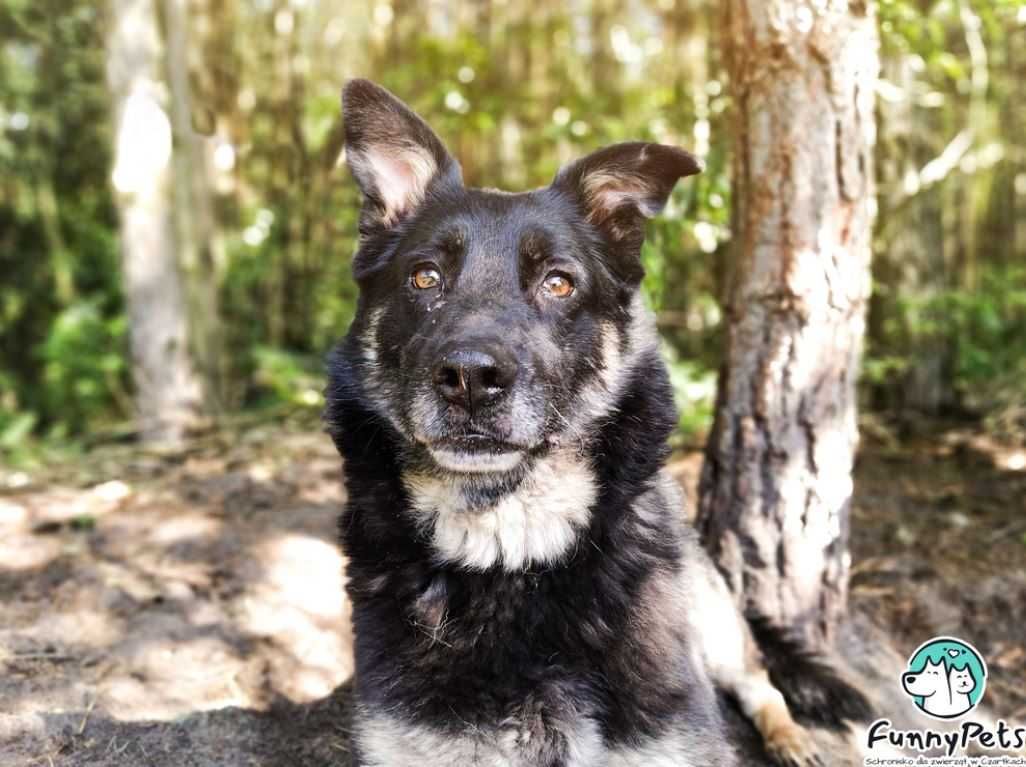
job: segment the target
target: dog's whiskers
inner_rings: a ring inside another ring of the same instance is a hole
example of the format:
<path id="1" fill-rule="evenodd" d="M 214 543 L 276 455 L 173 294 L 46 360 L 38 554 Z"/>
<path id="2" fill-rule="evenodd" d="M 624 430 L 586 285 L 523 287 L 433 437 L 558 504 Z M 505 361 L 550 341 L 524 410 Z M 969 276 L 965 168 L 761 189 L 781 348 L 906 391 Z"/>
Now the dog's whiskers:
<path id="1" fill-rule="evenodd" d="M 555 405 L 550 402 L 549 406 L 554 414 L 563 422 L 572 435 L 578 440 L 579 446 L 577 455 L 584 456 L 586 451 L 586 444 L 583 432 L 576 426 L 569 421 L 558 409 Z"/>

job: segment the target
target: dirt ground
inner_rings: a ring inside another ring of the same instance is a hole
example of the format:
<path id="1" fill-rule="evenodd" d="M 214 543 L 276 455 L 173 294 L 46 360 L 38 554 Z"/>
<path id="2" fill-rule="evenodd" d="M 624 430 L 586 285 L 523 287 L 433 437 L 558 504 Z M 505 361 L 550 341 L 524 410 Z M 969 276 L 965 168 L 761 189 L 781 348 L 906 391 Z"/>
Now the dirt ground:
<path id="1" fill-rule="evenodd" d="M 351 634 L 343 588 L 343 560 L 334 543 L 334 523 L 343 499 L 338 458 L 323 433 L 279 427 L 218 433 L 176 454 L 143 453 L 132 447 L 111 448 L 34 473 L 0 469 L 0 766 L 134 767 L 347 765 Z M 899 651 L 911 653 L 919 643 L 936 634 L 953 634 L 973 641 L 991 664 L 987 698 L 994 714 L 1026 720 L 1026 452 L 998 448 L 972 435 L 949 433 L 900 446 L 869 438 L 860 456 L 853 524 L 852 607 L 892 636 Z M 695 453 L 677 456 L 672 469 L 692 493 L 701 458 Z"/>
<path id="2" fill-rule="evenodd" d="M 970 432 L 951 430 L 923 435 L 903 444 L 886 446 L 866 438 L 856 471 L 856 496 L 852 521 L 852 609 L 870 617 L 893 637 L 897 647 L 909 656 L 920 643 L 934 636 L 953 635 L 973 643 L 989 663 L 986 702 L 994 714 L 1018 722 L 1026 721 L 1026 448 L 1001 446 Z"/>

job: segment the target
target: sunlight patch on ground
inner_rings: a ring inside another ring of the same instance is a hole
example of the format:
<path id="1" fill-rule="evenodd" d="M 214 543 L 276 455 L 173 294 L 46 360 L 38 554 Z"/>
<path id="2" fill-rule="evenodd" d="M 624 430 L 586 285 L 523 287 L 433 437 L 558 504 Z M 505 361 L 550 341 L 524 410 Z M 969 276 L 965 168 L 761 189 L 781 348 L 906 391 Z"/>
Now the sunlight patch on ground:
<path id="1" fill-rule="evenodd" d="M 2 499 L 0 499 L 0 530 L 20 528 L 28 521 L 29 515 L 28 511 L 23 505 Z"/>
<path id="2" fill-rule="evenodd" d="M 204 515 L 195 514 L 173 517 L 156 525 L 150 535 L 150 539 L 154 544 L 166 545 L 185 540 L 217 536 L 221 533 L 222 525 L 219 521 Z"/>
<path id="3" fill-rule="evenodd" d="M 90 712 L 91 720 L 162 721 L 227 707 L 262 711 L 282 696 L 299 704 L 323 700 L 352 675 L 352 636 L 342 557 L 335 543 L 335 521 L 344 501 L 339 460 L 323 434 L 275 435 L 273 439 L 244 440 L 191 454 L 186 462 L 170 462 L 158 477 L 137 468 L 123 472 L 115 466 L 89 476 L 18 490 L 0 498 L 0 591 L 0 646 L 0 731 L 3 715 L 16 715 L 24 727 L 36 712 Z"/>
<path id="4" fill-rule="evenodd" d="M 264 565 L 265 574 L 261 582 L 252 588 L 242 604 L 242 625 L 250 633 L 270 639 L 287 653 L 275 658 L 270 671 L 275 689 L 296 702 L 312 700 L 327 694 L 350 675 L 352 668 L 347 601 L 344 590 L 343 559 L 337 548 L 319 539 L 300 535 L 288 535 L 261 543 L 254 557 Z"/>
<path id="5" fill-rule="evenodd" d="M 131 487 L 126 483 L 120 480 L 113 480 L 99 484 L 94 487 L 91 491 L 96 498 L 107 503 L 116 503 L 125 500 L 131 495 L 132 491 Z"/>
<path id="6" fill-rule="evenodd" d="M 48 639 L 60 638 L 64 642 L 87 648 L 104 648 L 118 641 L 122 637 L 123 629 L 118 620 L 105 611 L 91 607 L 74 607 L 67 605 L 63 594 L 59 593 L 54 595 L 53 610 L 43 614 L 30 632 L 26 632 L 26 636 L 39 639 L 41 643 Z"/>
<path id="7" fill-rule="evenodd" d="M 1002 468 L 1012 471 L 1022 471 L 1026 470 L 1026 451 L 1018 450 L 1010 452 L 1003 456 L 999 465 L 1003 464 Z"/>
<path id="8" fill-rule="evenodd" d="M 99 484 L 86 491 L 64 487 L 53 488 L 42 492 L 20 497 L 18 501 L 0 500 L 0 530 L 8 526 L 23 530 L 45 524 L 62 524 L 84 519 L 95 520 L 114 512 L 133 496 L 133 489 L 124 482 L 116 480 Z"/>
<path id="9" fill-rule="evenodd" d="M 344 606 L 343 558 L 337 548 L 318 539 L 305 536 L 292 535 L 263 544 L 260 559 L 265 562 L 269 575 L 268 582 L 278 593 L 282 600 L 308 613 L 328 618 L 334 618 L 341 614 Z"/>
<path id="10" fill-rule="evenodd" d="M 58 557 L 61 552 L 61 546 L 59 541 L 51 539 L 15 537 L 6 534 L 4 525 L 0 522 L 0 562 L 5 570 L 24 571 L 42 568 Z"/>
<path id="11" fill-rule="evenodd" d="M 200 710 L 210 710 L 232 706 L 246 706 L 254 703 L 235 680 L 243 672 L 245 664 L 238 651 L 219 638 L 203 637 L 189 640 L 172 636 L 164 642 L 142 641 L 126 648 L 125 662 L 103 687 L 102 705 L 114 718 L 130 720 L 160 719 Z"/>

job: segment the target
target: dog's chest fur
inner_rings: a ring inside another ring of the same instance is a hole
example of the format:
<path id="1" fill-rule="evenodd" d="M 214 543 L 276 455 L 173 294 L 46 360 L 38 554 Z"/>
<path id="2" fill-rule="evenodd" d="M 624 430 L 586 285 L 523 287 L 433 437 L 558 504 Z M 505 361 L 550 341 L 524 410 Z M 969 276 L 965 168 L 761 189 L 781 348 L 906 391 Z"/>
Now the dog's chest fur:
<path id="1" fill-rule="evenodd" d="M 462 566 L 432 564 L 438 557 L 426 556 L 389 569 L 364 572 L 358 563 L 350 569 L 357 633 L 357 681 L 362 705 L 360 739 L 371 764 L 553 765 L 659 764 L 658 753 L 674 759 L 702 750 L 677 727 L 685 717 L 698 727 L 715 705 L 702 694 L 710 687 L 689 657 L 678 611 L 684 606 L 673 602 L 674 585 L 681 577 L 681 526 L 656 483 L 610 526 L 595 522 L 585 532 L 569 563 L 557 567 L 533 566 L 517 571 L 497 567 L 475 571 Z M 647 750 L 646 762 L 614 761 L 626 742 Z M 463 761 L 461 750 L 474 750 L 475 759 Z"/>

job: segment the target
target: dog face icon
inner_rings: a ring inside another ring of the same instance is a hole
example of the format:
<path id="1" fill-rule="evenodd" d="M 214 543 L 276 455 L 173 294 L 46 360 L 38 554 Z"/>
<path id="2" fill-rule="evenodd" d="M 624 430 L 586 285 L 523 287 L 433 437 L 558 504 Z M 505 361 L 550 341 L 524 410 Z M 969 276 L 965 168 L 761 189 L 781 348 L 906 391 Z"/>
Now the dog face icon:
<path id="1" fill-rule="evenodd" d="M 948 689 L 949 683 L 948 673 L 944 666 L 943 659 L 935 664 L 928 661 L 924 668 L 917 673 L 913 672 L 905 673 L 902 679 L 902 683 L 905 690 L 909 695 L 930 698 L 939 693 Z"/>
<path id="2" fill-rule="evenodd" d="M 902 688 L 913 700 L 922 713 L 938 719 L 953 719 L 963 716 L 976 707 L 983 694 L 986 680 L 986 665 L 978 651 L 971 645 L 961 640 L 949 637 L 938 637 L 920 646 L 909 660 L 908 667 L 901 677 Z"/>

